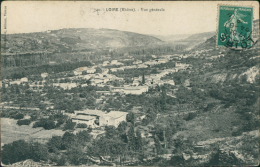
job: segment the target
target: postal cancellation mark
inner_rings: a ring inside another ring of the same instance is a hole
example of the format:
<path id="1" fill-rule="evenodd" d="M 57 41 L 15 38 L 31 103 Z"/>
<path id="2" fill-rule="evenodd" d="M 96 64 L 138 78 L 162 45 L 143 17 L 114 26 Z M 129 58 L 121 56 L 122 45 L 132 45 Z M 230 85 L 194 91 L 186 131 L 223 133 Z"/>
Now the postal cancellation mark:
<path id="1" fill-rule="evenodd" d="M 226 6 L 225 6 L 219 6 L 218 30 L 217 39 L 217 46 L 220 47 L 227 47 L 233 49 L 247 49 L 251 48 L 254 43 L 255 43 L 252 38 L 252 34 L 253 12 L 253 8 L 251 7 Z"/>

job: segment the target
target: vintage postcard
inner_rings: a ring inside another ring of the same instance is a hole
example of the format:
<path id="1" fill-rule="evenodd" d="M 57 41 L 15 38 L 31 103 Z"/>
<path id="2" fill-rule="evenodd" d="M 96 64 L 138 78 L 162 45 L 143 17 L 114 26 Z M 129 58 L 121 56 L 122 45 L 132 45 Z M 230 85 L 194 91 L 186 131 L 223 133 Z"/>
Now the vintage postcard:
<path id="1" fill-rule="evenodd" d="M 206 166 L 257 166 L 259 162 L 259 15 L 259 3 L 255 1 L 187 1 L 165 2 L 70 1 L 3 1 L 1 7 L 1 166 Z"/>

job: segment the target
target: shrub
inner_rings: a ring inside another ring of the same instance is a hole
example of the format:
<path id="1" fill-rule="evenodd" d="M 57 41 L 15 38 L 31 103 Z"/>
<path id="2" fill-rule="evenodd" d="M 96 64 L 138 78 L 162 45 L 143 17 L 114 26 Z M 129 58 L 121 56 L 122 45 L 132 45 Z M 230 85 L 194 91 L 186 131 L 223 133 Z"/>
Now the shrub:
<path id="1" fill-rule="evenodd" d="M 61 157 L 58 161 L 57 164 L 57 166 L 65 166 L 65 165 L 67 161 L 67 158 L 63 153 Z"/>
<path id="2" fill-rule="evenodd" d="M 64 126 L 63 131 L 68 130 L 74 130 L 74 128 L 76 125 L 76 123 L 74 122 L 71 121 L 73 120 L 68 120 Z"/>
<path id="3" fill-rule="evenodd" d="M 43 118 L 38 121 L 34 123 L 33 128 L 40 127 L 42 127 L 47 130 L 52 129 L 53 129 L 57 126 L 55 126 L 55 122 L 51 120 L 44 118 Z"/>
<path id="4" fill-rule="evenodd" d="M 32 143 L 30 143 L 30 149 L 31 153 L 30 158 L 35 161 L 38 162 L 42 160 L 44 161 L 48 160 L 48 151 L 47 147 L 43 144 L 36 142 Z"/>
<path id="5" fill-rule="evenodd" d="M 205 112 L 209 111 L 214 108 L 217 104 L 218 103 L 213 102 L 211 103 L 210 103 L 202 110 Z"/>
<path id="6" fill-rule="evenodd" d="M 17 113 L 19 114 L 16 114 L 12 116 L 11 117 L 15 119 L 23 119 L 24 117 L 25 116 L 21 113 Z"/>
<path id="7" fill-rule="evenodd" d="M 61 136 L 52 136 L 51 140 L 50 138 L 49 141 L 48 140 L 47 144 L 49 150 L 49 152 L 55 152 L 62 149 L 62 146 L 63 142 Z"/>
<path id="8" fill-rule="evenodd" d="M 189 121 L 193 119 L 197 116 L 197 113 L 193 112 L 191 114 L 190 112 L 186 118 L 184 118 L 184 120 Z"/>
<path id="9" fill-rule="evenodd" d="M 35 121 L 39 118 L 38 117 L 37 115 L 32 115 L 30 116 L 31 118 L 30 117 L 31 121 Z"/>
<path id="10" fill-rule="evenodd" d="M 244 133 L 243 132 L 242 130 L 235 130 L 237 131 L 233 131 L 231 135 L 234 136 L 240 136 Z"/>
<path id="11" fill-rule="evenodd" d="M 17 141 L 12 142 L 14 143 L 5 144 L 2 149 L 1 154 L 1 161 L 5 164 L 12 164 L 16 162 L 22 161 L 27 159 L 31 159 L 37 162 L 41 161 L 42 160 L 46 161 L 48 158 L 48 151 L 46 146 L 42 144 L 36 142 L 30 143 L 26 142 L 23 140 L 19 140 Z"/>
<path id="12" fill-rule="evenodd" d="M 77 123 L 77 128 L 87 128 L 87 124 L 83 123 L 79 123 L 78 125 Z"/>
<path id="13" fill-rule="evenodd" d="M 22 125 L 28 125 L 32 122 L 31 121 L 30 119 L 22 119 L 24 120 L 19 120 L 17 121 L 17 125 L 21 126 Z"/>

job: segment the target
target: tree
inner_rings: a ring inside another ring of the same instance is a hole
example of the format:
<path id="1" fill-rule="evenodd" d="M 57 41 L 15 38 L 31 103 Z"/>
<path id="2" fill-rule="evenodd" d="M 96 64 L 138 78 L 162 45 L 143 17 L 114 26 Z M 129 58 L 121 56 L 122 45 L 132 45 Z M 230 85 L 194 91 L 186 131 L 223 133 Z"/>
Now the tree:
<path id="1" fill-rule="evenodd" d="M 120 134 L 125 133 L 127 127 L 127 123 L 124 121 L 120 122 L 120 123 L 117 128 L 118 133 Z"/>
<path id="2" fill-rule="evenodd" d="M 6 93 L 7 89 L 6 90 L 6 86 L 4 82 L 2 82 L 2 94 Z"/>
<path id="3" fill-rule="evenodd" d="M 78 146 L 78 147 L 73 146 L 71 147 L 67 150 L 67 157 L 70 163 L 74 165 L 80 165 L 84 156 L 83 152 L 82 147 Z"/>
<path id="4" fill-rule="evenodd" d="M 17 125 L 21 126 L 22 125 L 28 125 L 32 122 L 31 121 L 30 119 L 22 119 L 24 120 L 19 120 L 17 121 Z"/>
<path id="5" fill-rule="evenodd" d="M 72 121 L 70 118 L 67 122 L 66 120 L 66 124 L 64 126 L 63 131 L 68 130 L 74 130 L 74 127 L 77 125 L 75 124 L 77 123 L 73 122 Z"/>
<path id="6" fill-rule="evenodd" d="M 142 84 L 145 84 L 145 76 L 143 72 L 142 80 Z"/>
<path id="7" fill-rule="evenodd" d="M 57 163 L 57 166 L 65 166 L 66 163 L 68 158 L 67 159 L 67 155 L 66 157 L 63 153 Z"/>
<path id="8" fill-rule="evenodd" d="M 130 149 L 134 151 L 136 148 L 135 134 L 134 127 L 135 126 L 131 125 L 129 131 L 128 129 L 128 133 L 129 145 Z"/>
<path id="9" fill-rule="evenodd" d="M 70 147 L 75 144 L 76 138 L 76 137 L 73 133 L 67 132 L 65 132 L 62 137 L 62 142 L 63 144 L 62 149 L 65 149 Z"/>
<path id="10" fill-rule="evenodd" d="M 162 147 L 160 143 L 160 141 L 157 135 L 154 135 L 153 137 L 154 139 L 156 151 L 157 155 L 160 155 L 162 152 Z"/>
<path id="11" fill-rule="evenodd" d="M 136 147 L 139 152 L 139 158 L 142 162 L 144 157 L 143 144 L 144 144 L 143 141 L 140 130 L 138 128 L 136 131 Z"/>
<path id="12" fill-rule="evenodd" d="M 135 114 L 133 112 L 129 112 L 126 117 L 127 122 L 131 122 L 133 125 L 135 121 Z"/>
<path id="13" fill-rule="evenodd" d="M 58 150 L 62 149 L 62 141 L 63 143 L 61 136 L 54 136 L 56 135 L 52 136 L 51 140 L 50 138 L 49 141 L 48 140 L 47 145 L 50 153 L 51 152 L 56 152 Z"/>
<path id="14" fill-rule="evenodd" d="M 23 119 L 24 118 L 24 114 L 20 113 L 19 113 L 15 115 L 11 118 L 18 119 Z"/>
<path id="15" fill-rule="evenodd" d="M 54 121 L 52 120 L 47 119 L 49 118 L 43 118 L 39 120 L 33 124 L 33 128 L 40 127 L 42 127 L 47 130 L 52 129 L 54 129 L 56 126 Z"/>
<path id="16" fill-rule="evenodd" d="M 102 73 L 102 69 L 99 67 L 96 68 L 96 73 Z"/>
<path id="17" fill-rule="evenodd" d="M 79 131 L 76 135 L 76 136 L 78 143 L 84 146 L 87 144 L 85 143 L 91 141 L 92 137 L 89 133 L 88 131 L 84 130 L 83 131 Z"/>
<path id="18" fill-rule="evenodd" d="M 155 124 L 154 128 L 153 129 L 153 133 L 158 137 L 160 141 L 163 141 L 164 139 L 164 126 L 160 124 Z"/>
<path id="19" fill-rule="evenodd" d="M 16 141 L 12 142 L 14 143 L 5 144 L 1 152 L 1 159 L 4 164 L 12 164 L 16 162 L 22 161 L 27 159 L 31 159 L 37 162 L 38 162 L 41 160 L 46 161 L 48 158 L 48 150 L 46 146 L 37 142 L 28 143 L 23 140 L 20 140 Z"/>
<path id="20" fill-rule="evenodd" d="M 48 160 L 48 150 L 46 146 L 40 143 L 36 142 L 30 144 L 31 159 L 32 159 L 37 162 L 39 162 L 41 160 L 45 161 Z"/>
<path id="21" fill-rule="evenodd" d="M 87 124 L 83 123 L 78 123 L 80 124 L 77 124 L 76 128 L 87 128 Z"/>
<path id="22" fill-rule="evenodd" d="M 112 126 L 105 126 L 106 136 L 106 138 L 110 139 L 113 138 L 117 137 L 118 133 L 115 127 L 111 125 Z"/>
<path id="23" fill-rule="evenodd" d="M 6 144 L 2 147 L 1 156 L 1 160 L 4 164 L 9 165 L 7 164 L 12 164 L 16 162 L 22 161 L 27 159 L 30 158 L 30 153 L 29 144 L 23 140 L 17 140 L 19 141 L 15 141 L 12 143 Z"/>

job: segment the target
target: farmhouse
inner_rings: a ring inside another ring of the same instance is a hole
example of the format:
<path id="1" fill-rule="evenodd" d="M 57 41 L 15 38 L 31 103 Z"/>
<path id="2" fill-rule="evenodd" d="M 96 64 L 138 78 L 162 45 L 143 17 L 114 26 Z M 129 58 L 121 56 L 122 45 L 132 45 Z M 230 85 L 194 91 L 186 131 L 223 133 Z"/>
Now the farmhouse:
<path id="1" fill-rule="evenodd" d="M 129 113 L 125 112 L 115 111 L 111 111 L 103 115 L 99 118 L 99 125 L 102 126 L 111 125 L 117 127 L 119 127 L 117 126 L 121 123 L 119 122 L 126 121 L 126 115 Z"/>

